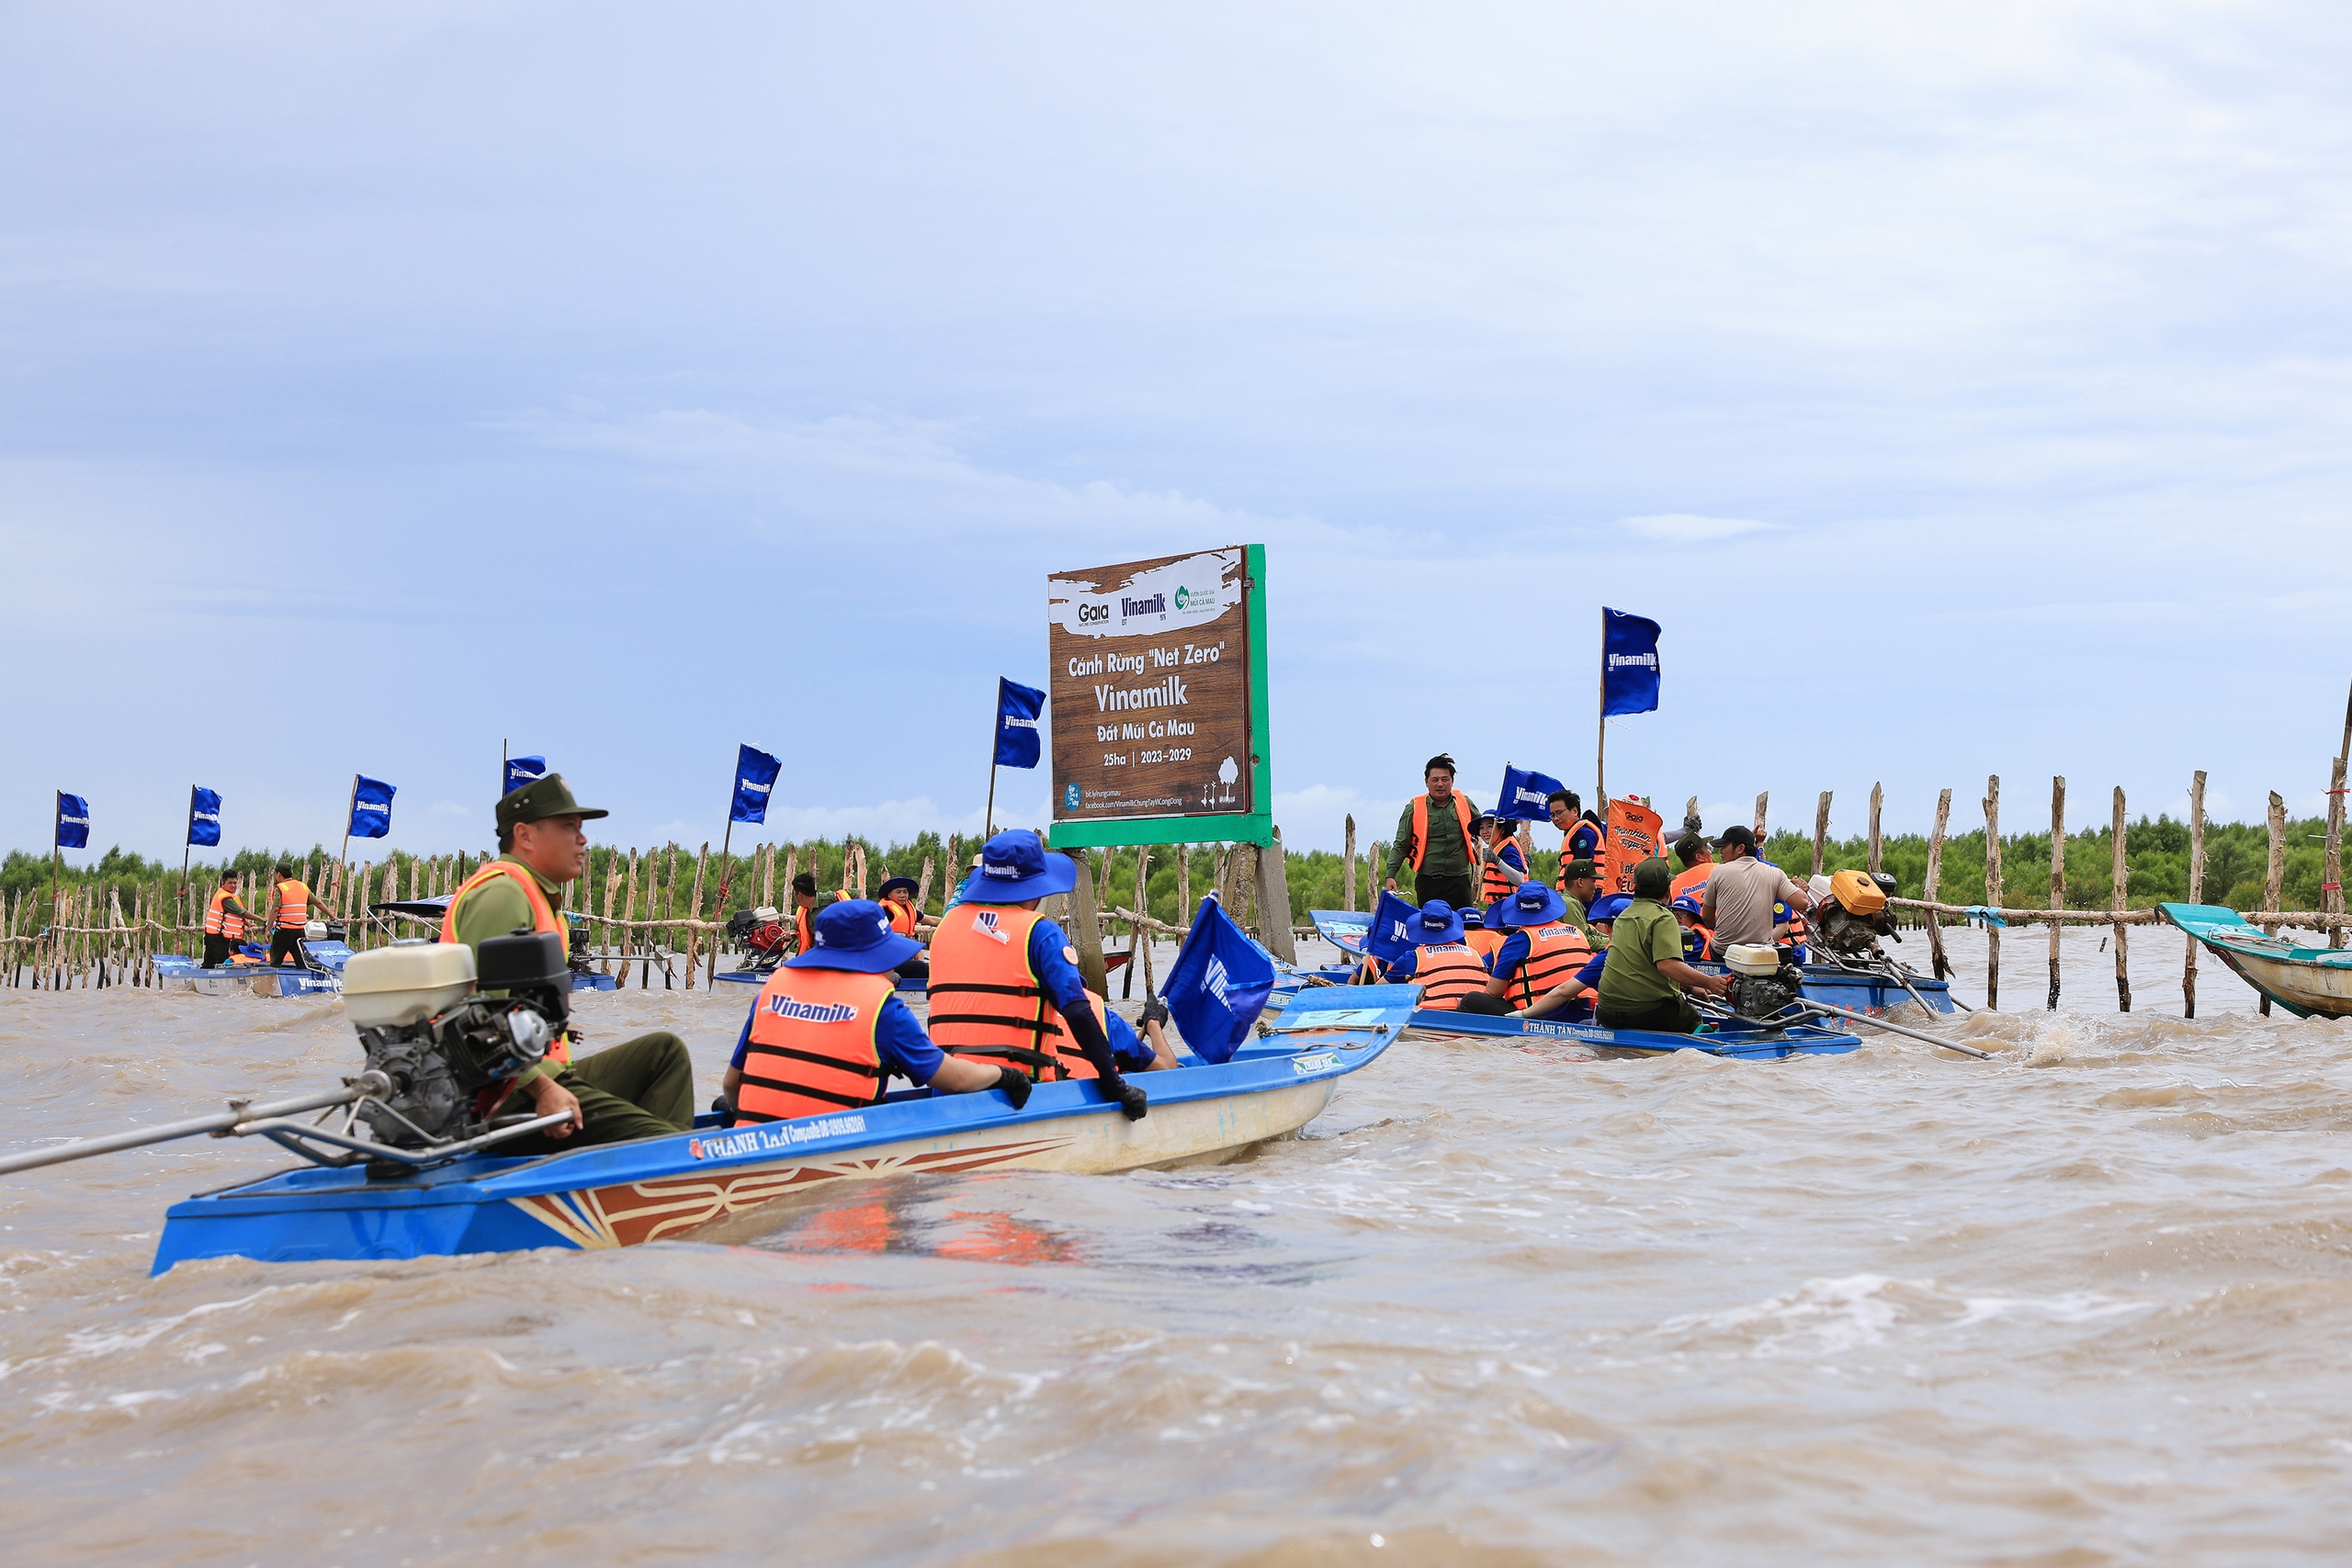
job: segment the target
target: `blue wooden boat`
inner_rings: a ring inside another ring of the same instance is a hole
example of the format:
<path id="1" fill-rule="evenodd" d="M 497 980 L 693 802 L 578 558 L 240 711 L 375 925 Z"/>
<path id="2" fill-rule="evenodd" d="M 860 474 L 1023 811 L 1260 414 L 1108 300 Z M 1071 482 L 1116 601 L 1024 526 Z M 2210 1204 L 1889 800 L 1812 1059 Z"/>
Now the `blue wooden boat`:
<path id="1" fill-rule="evenodd" d="M 1605 1057 L 1651 1057 L 1686 1051 L 1743 1060 L 1782 1059 L 1796 1055 L 1834 1055 L 1852 1053 L 1860 1047 L 1860 1037 L 1810 1025 L 1793 1024 L 1763 1030 L 1737 1023 L 1724 1023 L 1709 1033 L 1694 1035 L 1608 1029 L 1601 1026 L 1449 1011 L 1418 1010 L 1411 1015 L 1408 1026 L 1417 1036 L 1490 1039 L 1529 1043 L 1561 1043 L 1582 1045 Z"/>
<path id="2" fill-rule="evenodd" d="M 262 996 L 300 996 L 336 993 L 340 988 L 340 976 L 353 951 L 343 942 L 306 940 L 302 948 L 312 963 L 303 966 L 247 964 L 207 968 L 186 954 L 158 953 L 153 960 L 157 981 L 184 984 L 201 994 L 220 995 L 242 989 Z"/>
<path id="3" fill-rule="evenodd" d="M 2352 1016 L 2352 950 L 2306 946 L 2247 923 L 2239 913 L 2228 908 L 2163 902 L 2156 907 L 2162 917 L 2205 947 L 2262 995 L 2297 1018 Z"/>
<path id="4" fill-rule="evenodd" d="M 1039 1086 L 1019 1111 L 998 1091 L 943 1097 L 909 1089 L 873 1108 L 725 1130 L 705 1116 L 690 1133 L 527 1159 L 476 1152 L 383 1180 L 357 1166 L 300 1168 L 192 1198 L 170 1207 L 153 1268 L 157 1274 L 190 1258 L 235 1256 L 267 1261 L 398 1258 L 545 1247 L 594 1249 L 675 1237 L 724 1235 L 723 1224 L 762 1205 L 831 1184 L 891 1176 L 1018 1168 L 1099 1172 L 1224 1161 L 1261 1142 L 1296 1133 L 1325 1108 L 1340 1078 L 1374 1060 L 1404 1030 L 1419 988 L 1399 986 L 1322 991 L 1301 999 L 1222 1065 L 1186 1055 L 1177 1070 L 1137 1076 L 1151 1098 L 1148 1116 L 1131 1122 L 1088 1081 Z M 277 1136 L 287 1117 L 226 1127 L 226 1132 Z"/>

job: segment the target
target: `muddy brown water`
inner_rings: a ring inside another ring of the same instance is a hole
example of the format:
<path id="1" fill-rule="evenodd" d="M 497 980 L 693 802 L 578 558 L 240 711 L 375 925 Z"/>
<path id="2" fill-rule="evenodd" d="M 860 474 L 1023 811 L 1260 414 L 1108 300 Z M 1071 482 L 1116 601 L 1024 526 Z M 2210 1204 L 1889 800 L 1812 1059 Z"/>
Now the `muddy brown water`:
<path id="1" fill-rule="evenodd" d="M 360 1264 L 205 1262 L 147 1277 L 164 1204 L 283 1161 L 251 1144 L 192 1142 L 0 1180 L 0 1562 L 167 1564 L 721 1562 L 819 1563 L 2296 1563 L 2352 1555 L 2352 1035 L 2344 1025 L 2254 1018 L 2243 983 L 2207 963 L 2196 1023 L 2178 1018 L 2178 938 L 2134 932 L 2135 1013 L 2120 1017 L 2096 933 L 2069 938 L 2065 1009 L 2041 1012 L 2041 942 L 2010 938 L 2004 1012 L 1956 1027 L 2002 1059 L 1981 1064 L 1883 1039 L 1843 1059 L 1583 1062 L 1558 1052 L 1408 1040 L 1349 1079 L 1306 1134 L 1223 1167 L 1096 1177 L 1018 1172 L 893 1180 L 777 1210 L 747 1243 Z M 0 1145 L 207 1111 L 226 1094 L 330 1084 L 356 1056 L 338 1002 L 0 990 L 0 1044 L 12 1066 Z M 582 998 L 591 1045 L 663 1027 L 688 1038 L 711 1090 L 746 998 L 629 991 Z M 1981 1001 L 1981 936 L 1955 938 L 1962 996 Z"/>

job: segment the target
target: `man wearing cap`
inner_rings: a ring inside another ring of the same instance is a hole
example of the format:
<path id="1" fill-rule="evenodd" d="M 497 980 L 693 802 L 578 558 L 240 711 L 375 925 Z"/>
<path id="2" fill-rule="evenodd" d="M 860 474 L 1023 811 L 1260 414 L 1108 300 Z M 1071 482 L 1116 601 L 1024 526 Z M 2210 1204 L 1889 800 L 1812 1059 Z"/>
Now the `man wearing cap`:
<path id="1" fill-rule="evenodd" d="M 1684 986 L 1721 995 L 1730 992 L 1732 976 L 1706 975 L 1685 962 L 1682 927 L 1666 905 L 1672 874 L 1667 861 L 1652 857 L 1634 867 L 1633 899 L 1616 918 L 1606 961 L 1597 990 L 1596 1021 L 1604 1028 L 1684 1033 L 1694 1032 L 1701 1021 L 1698 1011 L 1683 994 Z"/>
<path id="2" fill-rule="evenodd" d="M 943 1055 L 896 991 L 893 971 L 921 952 L 921 943 L 897 931 L 882 908 L 870 900 L 834 902 L 815 917 L 812 947 L 790 959 L 769 976 L 751 1009 L 723 1084 L 733 1123 L 761 1122 L 859 1109 L 880 1102 L 894 1074 L 938 1092 L 958 1094 L 1001 1089 L 1016 1110 L 1026 1105 L 1032 1086 L 1024 1074 Z"/>
<path id="3" fill-rule="evenodd" d="M 1408 866 L 1414 874 L 1414 899 L 1419 902 L 1442 901 L 1451 908 L 1471 906 L 1474 898 L 1474 844 L 1472 825 L 1476 813 L 1466 798 L 1454 792 L 1455 764 L 1450 755 L 1441 753 L 1425 763 L 1425 793 L 1413 798 L 1401 813 L 1385 886 L 1397 892 L 1397 875 Z"/>
<path id="4" fill-rule="evenodd" d="M 1574 977 L 1596 955 L 1583 929 L 1566 919 L 1566 901 L 1557 891 L 1531 880 L 1485 912 L 1487 928 L 1507 933 L 1490 960 L 1491 976 L 1481 994 L 1464 998 L 1460 1010 L 1498 1015 L 1529 1008 Z"/>
<path id="5" fill-rule="evenodd" d="M 569 1112 L 569 1121 L 503 1146 L 501 1153 L 535 1154 L 585 1144 L 605 1144 L 687 1131 L 694 1114 L 693 1069 L 685 1045 L 674 1032 L 653 1032 L 575 1061 L 571 1048 L 577 1031 L 566 1031 L 541 1062 L 515 1080 L 513 1091 L 527 1096 L 537 1115 Z M 584 872 L 588 844 L 582 822 L 610 814 L 578 807 L 560 774 L 549 773 L 507 794 L 496 805 L 500 858 L 486 863 L 461 886 L 446 910 L 439 940 L 479 949 L 481 942 L 523 930 L 557 932 L 569 946 L 567 922 L 560 918 L 562 889 Z"/>
<path id="6" fill-rule="evenodd" d="M 1717 840 L 1718 857 L 1706 884 L 1700 923 L 1713 931 L 1719 950 L 1736 943 L 1771 944 L 1774 941 L 1773 908 L 1777 900 L 1797 912 L 1811 908 L 1813 899 L 1778 867 L 1757 859 L 1754 836 L 1747 827 L 1734 825 Z"/>
<path id="7" fill-rule="evenodd" d="M 1415 917 L 1406 923 L 1406 934 L 1414 948 L 1386 966 L 1386 984 L 1418 984 L 1423 988 L 1417 1010 L 1456 1010 L 1484 991 L 1490 976 L 1484 960 L 1465 942 L 1462 915 L 1439 899 L 1426 902 Z"/>
<path id="8" fill-rule="evenodd" d="M 1598 896 L 1598 873 L 1596 863 L 1589 858 L 1564 862 L 1558 881 L 1566 908 L 1565 919 L 1585 931 L 1589 939 L 1593 935 L 1589 927 L 1589 912 Z"/>
<path id="9" fill-rule="evenodd" d="M 978 867 L 964 884 L 962 900 L 943 919 L 931 944 L 929 992 L 931 1035 L 944 1051 L 989 1066 L 1012 1066 L 1037 1082 L 1097 1077 L 1105 1099 L 1119 1103 L 1129 1120 L 1142 1119 L 1148 1108 L 1145 1090 L 1123 1078 L 1107 1036 L 1070 953 L 1069 941 L 1057 923 L 1036 913 L 1040 899 L 1073 889 L 1077 866 L 1067 855 L 1048 853 L 1035 832 L 1009 829 L 987 840 Z"/>

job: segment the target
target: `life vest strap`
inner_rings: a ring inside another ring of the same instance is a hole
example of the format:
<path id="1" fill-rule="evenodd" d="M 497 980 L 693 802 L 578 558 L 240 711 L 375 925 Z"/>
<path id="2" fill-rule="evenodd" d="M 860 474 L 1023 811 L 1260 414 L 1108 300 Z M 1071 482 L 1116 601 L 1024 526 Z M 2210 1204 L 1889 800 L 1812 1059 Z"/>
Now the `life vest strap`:
<path id="1" fill-rule="evenodd" d="M 777 1044 L 754 1042 L 746 1050 L 746 1063 L 755 1055 L 764 1055 L 805 1062 L 820 1066 L 878 1079 L 886 1076 L 880 1066 L 854 1062 Z M 747 1069 L 746 1081 L 761 1081 L 771 1087 L 802 1092 L 797 1086 L 753 1078 Z"/>
<path id="2" fill-rule="evenodd" d="M 752 1077 L 746 1073 L 742 1083 L 849 1109 L 865 1109 L 876 1103 L 873 1100 L 839 1094 L 829 1090 Z M 787 1119 L 738 1107 L 735 1115 L 736 1122 L 775 1122 Z"/>
<path id="3" fill-rule="evenodd" d="M 944 1047 L 945 1054 L 960 1057 L 1000 1057 L 1029 1066 L 1041 1068 L 1060 1066 L 1060 1059 L 1056 1054 L 1024 1047 L 1009 1045 L 978 1045 L 967 1047 Z"/>
<path id="4" fill-rule="evenodd" d="M 1062 1032 L 1058 1022 L 1048 1022 L 1037 1020 L 1014 1020 L 989 1014 L 956 1014 L 933 1011 L 929 1016 L 929 1025 L 934 1031 L 944 1025 L 964 1024 L 987 1026 L 1010 1030 L 1024 1030 L 1038 1036 L 1057 1035 Z"/>
<path id="5" fill-rule="evenodd" d="M 928 996 L 954 993 L 967 993 L 1009 996 L 1024 998 L 1042 998 L 1046 993 L 1038 987 L 1027 985 L 1002 985 L 959 981 L 930 984 L 927 989 Z"/>

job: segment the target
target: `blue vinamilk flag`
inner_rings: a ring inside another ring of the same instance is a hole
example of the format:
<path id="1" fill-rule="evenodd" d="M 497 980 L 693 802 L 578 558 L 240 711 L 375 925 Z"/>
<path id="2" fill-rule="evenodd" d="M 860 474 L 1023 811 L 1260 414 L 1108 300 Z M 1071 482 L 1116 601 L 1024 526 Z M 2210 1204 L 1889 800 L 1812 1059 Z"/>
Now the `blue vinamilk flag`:
<path id="1" fill-rule="evenodd" d="M 1045 692 L 1001 678 L 999 709 L 995 730 L 994 762 L 998 765 L 1027 769 L 1038 766 L 1041 756 L 1040 716 L 1047 695 Z"/>
<path id="2" fill-rule="evenodd" d="M 739 759 L 736 770 L 729 821 L 761 825 L 780 773 L 780 760 L 747 744 L 739 744 Z"/>
<path id="3" fill-rule="evenodd" d="M 503 795 L 545 776 L 548 771 L 547 760 L 543 756 L 508 757 L 504 761 Z"/>
<path id="4" fill-rule="evenodd" d="M 1503 781 L 1498 795 L 1496 816 L 1501 819 L 1537 822 L 1548 820 L 1546 802 L 1550 795 L 1566 787 L 1559 780 L 1532 770 L 1521 769 L 1507 764 Z"/>
<path id="5" fill-rule="evenodd" d="M 1602 715 L 1608 716 L 1655 711 L 1659 705 L 1660 668 L 1657 649 L 1660 628 L 1656 621 L 1604 607 Z"/>
<path id="6" fill-rule="evenodd" d="M 1414 950 L 1415 944 L 1410 938 L 1411 923 L 1419 912 L 1419 908 L 1397 892 L 1383 889 L 1378 897 L 1364 941 L 1367 954 L 1390 964 Z"/>
<path id="7" fill-rule="evenodd" d="M 56 820 L 55 845 L 59 848 L 85 848 L 87 843 L 90 812 L 85 798 L 59 791 L 56 795 Z"/>
<path id="8" fill-rule="evenodd" d="M 1187 1045 L 1206 1063 L 1222 1064 L 1232 1058 L 1267 1002 L 1275 976 L 1272 958 L 1226 915 L 1213 895 L 1203 898 L 1179 956 L 1170 970 L 1163 995 L 1170 1014 Z"/>
<path id="9" fill-rule="evenodd" d="M 192 790 L 187 844 L 198 847 L 217 847 L 220 842 L 220 798 L 216 791 L 195 785 Z"/>
<path id="10" fill-rule="evenodd" d="M 396 786 L 361 775 L 356 778 L 348 830 L 353 837 L 379 838 L 389 835 L 390 827 L 390 812 Z"/>

